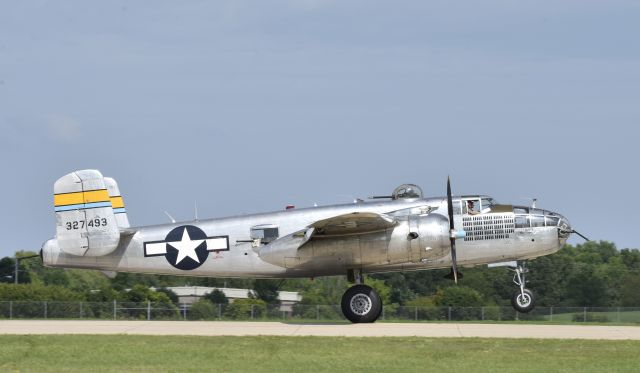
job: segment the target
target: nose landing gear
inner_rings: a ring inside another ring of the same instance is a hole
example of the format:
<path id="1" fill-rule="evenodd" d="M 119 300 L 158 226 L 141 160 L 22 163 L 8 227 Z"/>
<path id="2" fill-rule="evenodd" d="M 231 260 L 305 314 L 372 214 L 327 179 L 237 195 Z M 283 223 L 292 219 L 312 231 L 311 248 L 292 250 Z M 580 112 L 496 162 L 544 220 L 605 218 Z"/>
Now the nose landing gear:
<path id="1" fill-rule="evenodd" d="M 516 265 L 515 269 L 512 270 L 515 272 L 513 279 L 513 281 L 519 288 L 513 295 L 511 299 L 511 303 L 514 309 L 522 313 L 527 313 L 531 311 L 535 306 L 535 299 L 533 294 L 530 290 L 525 288 L 526 280 L 526 274 L 528 271 L 524 265 L 520 266 Z"/>

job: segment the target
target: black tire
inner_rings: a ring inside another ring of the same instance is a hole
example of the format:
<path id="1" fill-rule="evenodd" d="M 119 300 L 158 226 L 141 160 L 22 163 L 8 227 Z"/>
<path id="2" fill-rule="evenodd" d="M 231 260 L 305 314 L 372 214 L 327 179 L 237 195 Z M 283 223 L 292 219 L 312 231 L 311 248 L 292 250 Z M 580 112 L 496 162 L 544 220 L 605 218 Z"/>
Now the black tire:
<path id="1" fill-rule="evenodd" d="M 366 285 L 359 284 L 352 287 L 347 290 L 342 297 L 341 306 L 343 314 L 347 319 L 354 323 L 370 323 L 375 322 L 382 312 L 382 303 L 378 295 L 373 288 Z"/>
<path id="2" fill-rule="evenodd" d="M 535 298 L 532 292 L 528 289 L 524 289 L 524 298 L 519 289 L 514 293 L 511 299 L 511 303 L 514 309 L 522 313 L 527 313 L 531 311 L 535 306 Z"/>

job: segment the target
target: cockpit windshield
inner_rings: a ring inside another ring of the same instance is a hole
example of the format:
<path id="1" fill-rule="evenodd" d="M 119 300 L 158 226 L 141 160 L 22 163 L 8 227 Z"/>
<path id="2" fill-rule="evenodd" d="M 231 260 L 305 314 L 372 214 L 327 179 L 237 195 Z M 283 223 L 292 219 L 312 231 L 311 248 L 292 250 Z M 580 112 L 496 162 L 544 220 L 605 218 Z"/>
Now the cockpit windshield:
<path id="1" fill-rule="evenodd" d="M 483 197 L 480 202 L 482 211 L 484 212 L 485 210 L 490 211 L 493 206 L 498 204 L 499 203 L 492 198 L 490 197 Z"/>

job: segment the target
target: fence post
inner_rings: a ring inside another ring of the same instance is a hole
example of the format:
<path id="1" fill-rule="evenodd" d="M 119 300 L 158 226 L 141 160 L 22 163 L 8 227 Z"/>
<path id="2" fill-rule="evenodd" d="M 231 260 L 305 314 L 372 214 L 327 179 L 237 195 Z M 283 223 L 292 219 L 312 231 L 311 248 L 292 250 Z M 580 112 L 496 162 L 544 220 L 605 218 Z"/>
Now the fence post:
<path id="1" fill-rule="evenodd" d="M 254 306 L 252 303 L 251 308 L 251 318 L 253 321 L 254 317 Z"/>
<path id="2" fill-rule="evenodd" d="M 482 307 L 481 308 L 481 318 L 483 322 L 485 319 L 485 310 L 484 306 Z"/>
<path id="3" fill-rule="evenodd" d="M 620 307 L 617 307 L 617 322 L 620 322 Z"/>
<path id="4" fill-rule="evenodd" d="M 418 308 L 416 305 L 414 308 L 414 320 L 417 321 L 418 319 Z"/>
<path id="5" fill-rule="evenodd" d="M 587 307 L 584 307 L 583 310 L 583 322 L 585 322 L 586 324 L 587 318 Z"/>
<path id="6" fill-rule="evenodd" d="M 113 319 L 116 320 L 116 316 L 117 304 L 116 302 L 117 302 L 114 298 L 113 303 Z"/>
<path id="7" fill-rule="evenodd" d="M 448 308 L 448 321 L 451 321 L 451 312 L 452 308 L 450 305 Z"/>
<path id="8" fill-rule="evenodd" d="M 221 319 L 221 312 L 222 304 L 219 303 L 218 306 L 218 319 Z"/>
<path id="9" fill-rule="evenodd" d="M 550 309 L 550 321 L 553 321 L 553 306 L 551 306 Z"/>
<path id="10" fill-rule="evenodd" d="M 147 320 L 150 321 L 151 319 L 151 304 L 149 299 L 147 302 Z"/>
<path id="11" fill-rule="evenodd" d="M 182 305 L 183 315 L 183 319 L 186 320 L 187 307 L 186 303 L 183 303 Z"/>
<path id="12" fill-rule="evenodd" d="M 44 301 L 44 318 L 47 319 L 47 301 Z"/>
<path id="13" fill-rule="evenodd" d="M 81 300 L 79 303 L 79 318 L 82 319 L 83 317 L 83 303 Z"/>
<path id="14" fill-rule="evenodd" d="M 13 317 L 13 301 L 10 301 L 9 304 L 9 315 L 10 321 Z"/>
<path id="15" fill-rule="evenodd" d="M 320 318 L 319 305 L 316 305 L 316 319 L 319 320 Z"/>
<path id="16" fill-rule="evenodd" d="M 386 319 L 385 314 L 385 309 L 383 306 L 382 311 L 382 319 L 384 320 Z"/>

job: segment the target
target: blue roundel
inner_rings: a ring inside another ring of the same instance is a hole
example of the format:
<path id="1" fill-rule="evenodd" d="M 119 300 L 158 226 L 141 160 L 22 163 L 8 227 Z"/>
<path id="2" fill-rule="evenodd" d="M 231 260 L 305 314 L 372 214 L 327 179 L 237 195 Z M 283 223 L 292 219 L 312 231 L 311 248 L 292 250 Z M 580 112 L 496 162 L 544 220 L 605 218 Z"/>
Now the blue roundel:
<path id="1" fill-rule="evenodd" d="M 192 270 L 201 266 L 205 261 L 210 253 L 207 250 L 207 237 L 204 231 L 195 226 L 190 225 L 186 225 L 175 228 L 168 233 L 166 237 L 166 252 L 165 257 L 172 266 L 181 270 Z"/>

